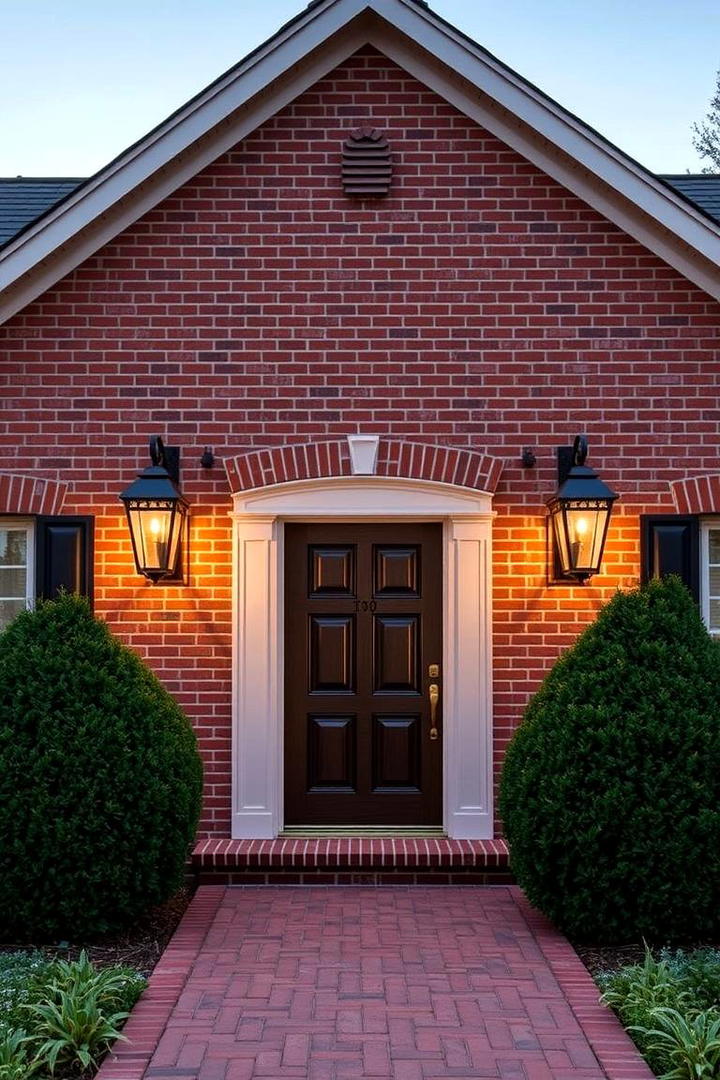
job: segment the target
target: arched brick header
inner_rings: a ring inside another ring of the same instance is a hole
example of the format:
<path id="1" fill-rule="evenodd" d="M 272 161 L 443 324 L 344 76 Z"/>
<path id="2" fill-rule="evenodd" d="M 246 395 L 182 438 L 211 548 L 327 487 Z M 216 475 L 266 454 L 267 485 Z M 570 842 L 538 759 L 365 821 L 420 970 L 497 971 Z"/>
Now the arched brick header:
<path id="1" fill-rule="evenodd" d="M 684 514 L 703 514 L 720 513 L 720 474 L 710 474 L 672 482 L 670 484 L 677 511 Z"/>
<path id="2" fill-rule="evenodd" d="M 351 461 L 347 440 L 337 440 L 250 451 L 224 461 L 232 493 L 300 480 L 352 476 Z M 376 475 L 439 482 L 491 493 L 496 490 L 503 464 L 502 460 L 464 449 L 429 445 L 389 439 L 380 439 Z"/>
<path id="3" fill-rule="evenodd" d="M 36 515 L 40 514 L 49 515 L 60 513 L 67 492 L 68 484 L 57 481 L 3 472 L 0 476 L 0 514 Z"/>

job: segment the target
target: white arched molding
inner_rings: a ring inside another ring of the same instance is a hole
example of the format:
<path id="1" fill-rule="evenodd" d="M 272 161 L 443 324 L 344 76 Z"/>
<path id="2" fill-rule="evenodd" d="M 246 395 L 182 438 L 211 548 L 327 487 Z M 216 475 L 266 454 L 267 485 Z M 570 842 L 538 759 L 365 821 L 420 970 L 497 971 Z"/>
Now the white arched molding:
<path id="1" fill-rule="evenodd" d="M 295 482 L 243 492 L 234 496 L 233 729 L 232 838 L 273 838 L 283 828 L 283 718 L 284 672 L 283 639 L 284 523 L 296 521 L 339 522 L 439 521 L 443 523 L 444 669 L 443 751 L 444 827 L 449 837 L 485 839 L 493 837 L 492 775 L 491 494 L 441 483 L 382 477 L 359 476 Z"/>

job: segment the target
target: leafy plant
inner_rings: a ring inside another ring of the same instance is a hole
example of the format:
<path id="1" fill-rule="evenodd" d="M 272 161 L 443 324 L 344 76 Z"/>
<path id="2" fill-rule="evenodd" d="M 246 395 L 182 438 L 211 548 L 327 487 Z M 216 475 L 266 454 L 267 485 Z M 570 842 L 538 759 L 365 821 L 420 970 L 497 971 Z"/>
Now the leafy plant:
<path id="1" fill-rule="evenodd" d="M 35 1059 L 46 1064 L 52 1074 L 59 1064 L 82 1070 L 96 1064 L 99 1057 L 117 1039 L 127 1040 L 120 1032 L 120 1027 L 129 1014 L 123 1010 L 106 1014 L 101 1003 L 99 988 L 86 987 L 81 993 L 57 989 L 53 1000 L 26 1005 L 33 1034 L 25 1036 L 25 1041 L 33 1050 Z"/>
<path id="2" fill-rule="evenodd" d="M 97 969 L 90 961 L 84 949 L 76 961 L 56 960 L 49 969 L 51 981 L 48 992 L 51 996 L 65 992 L 73 998 L 80 999 L 86 996 L 94 996 L 99 1006 L 111 1006 L 120 1010 L 131 1008 L 146 985 L 146 980 L 138 973 L 129 968 L 117 965 L 107 968 Z"/>
<path id="3" fill-rule="evenodd" d="M 16 1030 L 7 1030 L 0 1034 L 0 1080 L 30 1080 L 37 1070 L 38 1064 L 28 1059 L 25 1030 L 21 1028 Z"/>
<path id="4" fill-rule="evenodd" d="M 616 972 L 599 974 L 597 981 L 603 991 L 602 1002 L 621 1012 L 623 1021 L 627 1024 L 644 1021 L 655 1007 L 667 1005 L 674 1006 L 685 1000 L 690 1000 L 690 995 L 678 987 L 678 980 L 667 959 L 656 960 L 646 944 L 643 963 L 626 967 Z"/>
<path id="5" fill-rule="evenodd" d="M 500 809 L 509 843 L 513 872 L 531 901 L 575 940 L 619 943 L 638 939 L 678 941 L 707 938 L 720 931 L 720 751 L 720 645 L 709 636 L 693 600 L 679 578 L 651 582 L 637 591 L 616 594 L 566 654 L 557 661 L 531 701 L 506 753 L 500 787 Z"/>
<path id="6" fill-rule="evenodd" d="M 0 891 L 0 921 L 6 934 L 31 938 L 85 937 L 123 926 L 151 906 L 162 902 L 178 888 L 200 810 L 202 771 L 194 734 L 184 713 L 138 656 L 114 638 L 105 624 L 94 618 L 85 599 L 64 595 L 19 615 L 0 637 Z"/>
<path id="7" fill-rule="evenodd" d="M 676 1009 L 665 1007 L 657 1007 L 650 1012 L 654 1027 L 632 1026 L 627 1030 L 640 1034 L 650 1053 L 660 1055 L 668 1060 L 670 1066 L 659 1080 L 713 1080 L 718 1077 L 720 1070 L 720 1013 L 716 1009 L 685 1015 Z"/>
<path id="8" fill-rule="evenodd" d="M 94 1064 L 116 1038 L 122 1038 L 119 1028 L 147 983 L 137 971 L 118 965 L 97 970 L 83 951 L 77 960 L 50 960 L 38 953 L 0 954 L 0 1000 L 5 1008 L 0 1024 L 0 1080 L 42 1080 L 57 1070 L 66 1075 L 84 1070 Z"/>
<path id="9" fill-rule="evenodd" d="M 646 944 L 643 964 L 629 965 L 617 971 L 602 973 L 595 978 L 603 992 L 601 1001 L 615 1010 L 626 1029 L 634 1031 L 633 1039 L 657 1075 L 669 1066 L 666 1055 L 651 1047 L 649 1039 L 645 1033 L 653 1022 L 653 1011 L 659 1007 L 686 1009 L 693 1007 L 690 993 L 682 987 L 676 972 L 672 970 L 669 960 L 664 958 L 656 959 Z"/>
<path id="10" fill-rule="evenodd" d="M 720 1076 L 720 1010 L 717 1006 L 718 981 L 720 977 L 720 951 L 706 947 L 692 951 L 662 949 L 657 959 L 646 945 L 643 962 L 597 975 L 596 980 L 603 993 L 600 1001 L 613 1008 L 656 1074 L 670 1080 L 701 1079 Z"/>
<path id="11" fill-rule="evenodd" d="M 33 1050 L 34 1058 L 53 1073 L 60 1066 L 70 1070 L 84 1070 L 95 1063 L 115 1039 L 124 1039 L 119 1030 L 145 984 L 145 979 L 121 965 L 97 970 L 84 950 L 76 961 L 56 960 L 50 965 L 45 974 L 42 999 L 28 1002 L 24 1007 L 30 1032 L 23 1041 Z"/>

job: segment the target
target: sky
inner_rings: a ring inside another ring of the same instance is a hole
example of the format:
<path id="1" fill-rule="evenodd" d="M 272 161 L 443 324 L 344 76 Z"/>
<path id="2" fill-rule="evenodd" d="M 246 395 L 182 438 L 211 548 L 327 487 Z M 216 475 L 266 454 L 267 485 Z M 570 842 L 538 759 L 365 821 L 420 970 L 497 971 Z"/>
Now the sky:
<path id="1" fill-rule="evenodd" d="M 305 0 L 49 0 L 0 0 L 0 176 L 87 176 L 97 171 L 269 36 L 304 6 Z M 720 0 L 432 0 L 430 7 L 654 172 L 699 172 L 704 164 L 692 147 L 692 124 L 703 120 L 714 92 L 720 60 Z"/>

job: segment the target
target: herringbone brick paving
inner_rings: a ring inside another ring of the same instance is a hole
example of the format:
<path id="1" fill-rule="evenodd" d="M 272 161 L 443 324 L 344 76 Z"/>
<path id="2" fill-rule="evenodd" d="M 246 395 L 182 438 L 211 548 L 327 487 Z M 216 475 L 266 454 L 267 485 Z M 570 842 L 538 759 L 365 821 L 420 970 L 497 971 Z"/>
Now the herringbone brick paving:
<path id="1" fill-rule="evenodd" d="M 537 928 L 528 925 L 518 890 L 503 888 L 286 888 L 227 889 L 145 1075 L 150 1080 L 254 1080 L 258 1078 L 325 1080 L 359 1077 L 386 1077 L 402 1080 L 483 1077 L 511 1080 L 595 1080 L 606 1077 L 536 938 Z M 629 1058 L 627 1076 L 650 1075 Z"/>

